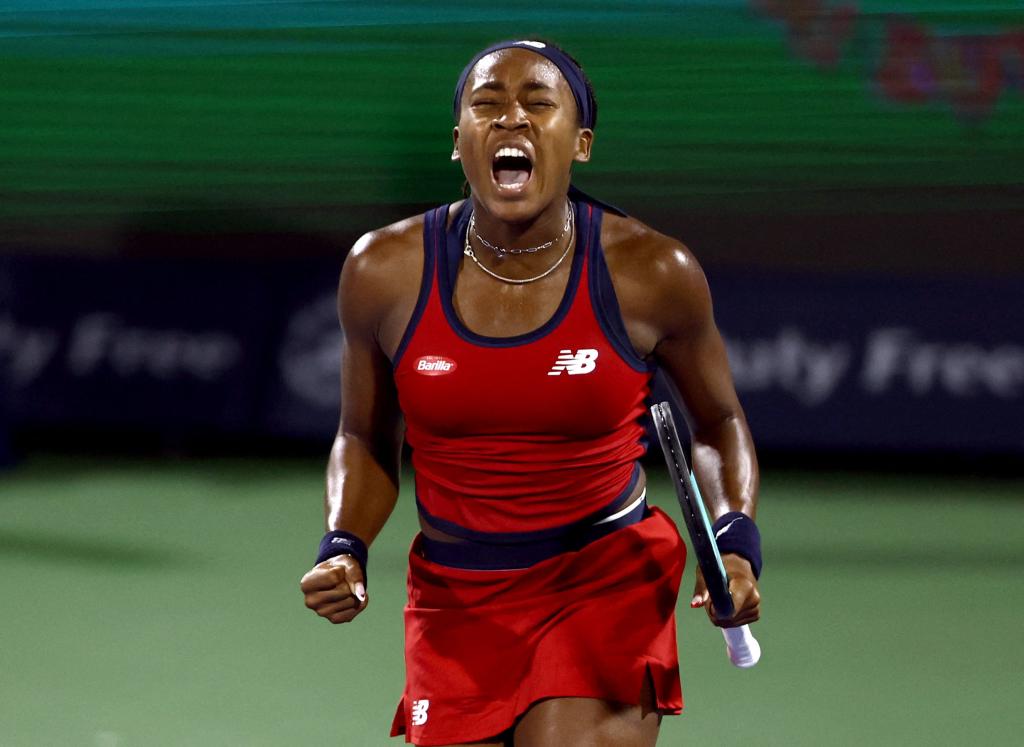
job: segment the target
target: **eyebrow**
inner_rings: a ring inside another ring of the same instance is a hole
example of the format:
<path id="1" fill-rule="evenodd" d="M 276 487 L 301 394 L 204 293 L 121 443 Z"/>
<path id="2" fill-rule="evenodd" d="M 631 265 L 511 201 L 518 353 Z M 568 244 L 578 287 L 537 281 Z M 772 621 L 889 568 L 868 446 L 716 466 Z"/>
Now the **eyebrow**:
<path id="1" fill-rule="evenodd" d="M 472 89 L 471 93 L 483 90 L 503 91 L 507 89 L 503 82 L 494 80 L 484 82 Z M 554 92 L 556 89 L 552 86 L 536 79 L 527 81 L 523 84 L 523 88 L 529 91 L 540 90 Z"/>

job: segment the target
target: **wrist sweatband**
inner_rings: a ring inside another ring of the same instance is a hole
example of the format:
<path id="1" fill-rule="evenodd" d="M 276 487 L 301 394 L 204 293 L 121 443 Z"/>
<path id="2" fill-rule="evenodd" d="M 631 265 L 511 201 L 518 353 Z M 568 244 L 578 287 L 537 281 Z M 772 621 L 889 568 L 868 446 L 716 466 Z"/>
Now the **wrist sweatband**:
<path id="1" fill-rule="evenodd" d="M 740 555 L 749 561 L 752 567 L 755 578 L 759 578 L 762 567 L 761 544 L 759 531 L 753 519 L 741 512 L 734 511 L 724 514 L 715 521 L 712 528 L 720 554 L 730 553 Z"/>
<path id="2" fill-rule="evenodd" d="M 347 554 L 353 556 L 357 561 L 363 574 L 365 584 L 367 580 L 366 568 L 368 557 L 368 549 L 365 543 L 358 537 L 351 533 L 337 530 L 326 533 L 320 543 L 318 555 L 314 565 L 317 565 L 332 557 Z"/>

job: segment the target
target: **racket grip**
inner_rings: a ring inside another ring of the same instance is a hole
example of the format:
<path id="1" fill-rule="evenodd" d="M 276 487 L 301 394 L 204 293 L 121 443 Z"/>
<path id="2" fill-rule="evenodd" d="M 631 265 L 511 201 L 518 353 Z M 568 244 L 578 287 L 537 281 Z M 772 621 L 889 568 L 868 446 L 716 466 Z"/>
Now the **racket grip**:
<path id="1" fill-rule="evenodd" d="M 749 629 L 749 624 L 734 628 L 725 628 L 721 629 L 727 645 L 728 655 L 732 664 L 740 668 L 751 668 L 759 661 L 761 654 L 760 645 Z"/>

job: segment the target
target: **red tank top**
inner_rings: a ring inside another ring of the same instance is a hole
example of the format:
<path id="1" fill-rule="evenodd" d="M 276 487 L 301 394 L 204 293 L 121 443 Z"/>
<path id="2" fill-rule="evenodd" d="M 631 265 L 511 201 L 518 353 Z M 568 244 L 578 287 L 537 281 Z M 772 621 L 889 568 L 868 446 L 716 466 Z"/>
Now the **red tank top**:
<path id="1" fill-rule="evenodd" d="M 543 326 L 527 334 L 497 338 L 475 334 L 459 320 L 451 301 L 470 212 L 468 201 L 448 229 L 448 205 L 426 213 L 424 228 L 424 271 L 417 305 L 394 358 L 394 375 L 412 452 L 418 507 L 430 524 L 457 536 L 473 538 L 492 533 L 508 535 L 550 530 L 593 517 L 632 489 L 638 474 L 636 460 L 645 452 L 643 419 L 653 368 L 637 356 L 626 335 L 600 244 L 601 208 L 583 201 L 575 203 L 577 242 L 566 291 L 556 312 Z"/>

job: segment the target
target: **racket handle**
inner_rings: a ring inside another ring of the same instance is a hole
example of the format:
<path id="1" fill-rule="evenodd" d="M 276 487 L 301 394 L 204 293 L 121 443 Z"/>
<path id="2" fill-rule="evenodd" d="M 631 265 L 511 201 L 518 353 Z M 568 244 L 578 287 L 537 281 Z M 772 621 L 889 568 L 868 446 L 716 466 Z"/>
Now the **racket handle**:
<path id="1" fill-rule="evenodd" d="M 727 645 L 728 655 L 733 665 L 742 668 L 751 668 L 759 661 L 761 654 L 760 645 L 749 629 L 749 624 L 734 628 L 725 628 L 721 629 Z"/>

